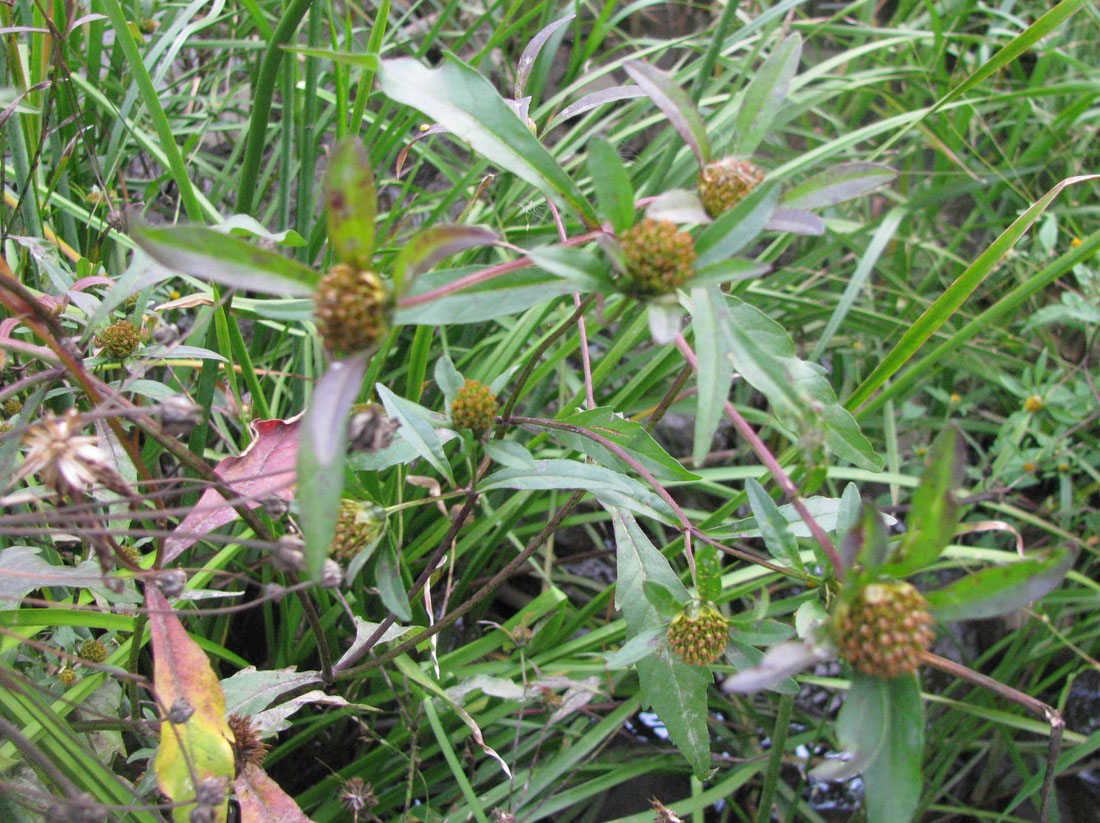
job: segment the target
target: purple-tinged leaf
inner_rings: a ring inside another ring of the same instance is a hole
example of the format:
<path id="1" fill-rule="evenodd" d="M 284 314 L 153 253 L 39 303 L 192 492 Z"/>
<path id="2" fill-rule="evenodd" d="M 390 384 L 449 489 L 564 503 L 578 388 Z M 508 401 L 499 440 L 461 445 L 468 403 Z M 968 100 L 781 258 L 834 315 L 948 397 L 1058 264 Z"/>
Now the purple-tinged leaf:
<path id="1" fill-rule="evenodd" d="M 780 42 L 758 70 L 745 91 L 744 98 L 735 121 L 735 141 L 731 153 L 738 156 L 749 157 L 755 152 L 771 127 L 776 115 L 786 96 L 792 79 L 796 73 L 802 50 L 802 39 L 798 33 L 794 33 Z"/>
<path id="2" fill-rule="evenodd" d="M 781 202 L 784 209 L 806 210 L 827 207 L 868 193 L 894 180 L 897 172 L 885 165 L 863 162 L 849 162 L 836 165 L 807 179 L 785 193 Z"/>
<path id="3" fill-rule="evenodd" d="M 496 233 L 486 227 L 444 224 L 431 227 L 415 234 L 399 254 L 394 269 L 394 295 L 400 299 L 411 280 L 430 269 L 438 262 L 462 250 L 480 246 L 492 245 L 498 239 Z"/>
<path id="4" fill-rule="evenodd" d="M 342 142 L 334 149 L 328 167 L 325 185 L 325 195 L 330 243 L 338 259 L 358 270 L 369 270 L 371 266 L 375 234 L 375 219 L 377 211 L 377 195 L 369 154 L 360 141 L 353 139 Z"/>
<path id="5" fill-rule="evenodd" d="M 514 90 L 514 97 L 518 99 L 525 94 L 526 86 L 535 63 L 543 47 L 551 36 L 563 26 L 567 24 L 575 18 L 575 14 L 570 14 L 547 25 L 531 39 L 523 51 L 518 62 Z"/>
<path id="6" fill-rule="evenodd" d="M 161 264 L 176 271 L 230 287 L 276 295 L 303 297 L 312 295 L 319 279 L 317 273 L 305 266 L 278 253 L 254 246 L 238 238 L 203 226 L 189 225 L 154 227 L 134 221 L 130 232 L 137 244 Z"/>
<path id="7" fill-rule="evenodd" d="M 788 641 L 769 648 L 757 666 L 742 671 L 726 679 L 722 685 L 723 692 L 732 693 L 753 693 L 777 686 L 787 678 L 817 663 L 827 661 L 836 656 L 832 649 L 806 641 Z"/>
<path id="8" fill-rule="evenodd" d="M 360 392 L 370 352 L 362 352 L 332 363 L 315 387 L 309 407 L 302 420 L 297 463 L 299 516 L 304 538 L 308 572 L 313 579 L 318 579 L 332 542 L 339 513 L 341 494 L 343 490 L 347 432 L 346 418 Z"/>
<path id="9" fill-rule="evenodd" d="M 253 763 L 246 763 L 240 774 L 234 780 L 234 792 L 240 807 L 240 823 L 314 823 L 311 819 L 304 814 L 293 799 L 259 766 Z"/>
<path id="10" fill-rule="evenodd" d="M 655 220 L 668 220 L 681 224 L 686 223 L 704 225 L 711 223 L 712 219 L 706 211 L 697 193 L 683 189 L 674 189 L 662 193 L 646 206 L 646 216 Z"/>
<path id="11" fill-rule="evenodd" d="M 825 234 L 825 224 L 818 216 L 810 212 L 800 210 L 784 208 L 776 208 L 765 226 L 766 230 L 802 235 L 819 236 Z"/>
<path id="12" fill-rule="evenodd" d="M 635 85 L 628 86 L 613 86 L 583 96 L 564 108 L 555 116 L 547 127 L 547 131 L 566 120 L 570 119 L 607 103 L 628 99 L 634 99 L 647 96 L 644 90 Z"/>
<path id="13" fill-rule="evenodd" d="M 988 567 L 965 577 L 942 589 L 926 594 L 934 619 L 943 622 L 983 619 L 997 616 L 1027 606 L 1056 588 L 1072 567 L 1077 555 L 1076 550 L 1058 549 L 1045 558 L 1030 559 L 1001 566 Z"/>
<path id="14" fill-rule="evenodd" d="M 693 101 L 673 79 L 659 69 L 641 61 L 634 60 L 625 63 L 624 68 L 628 74 L 643 90 L 665 115 L 682 138 L 693 151 L 701 168 L 710 161 L 712 154 L 710 142 L 706 132 L 705 125 Z"/>

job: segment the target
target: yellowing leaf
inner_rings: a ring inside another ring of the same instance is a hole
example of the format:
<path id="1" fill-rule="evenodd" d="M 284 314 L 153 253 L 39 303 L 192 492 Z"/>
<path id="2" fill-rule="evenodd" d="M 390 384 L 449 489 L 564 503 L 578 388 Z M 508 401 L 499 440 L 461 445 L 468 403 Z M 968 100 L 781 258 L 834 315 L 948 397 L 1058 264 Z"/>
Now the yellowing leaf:
<path id="1" fill-rule="evenodd" d="M 231 732 L 226 721 L 224 696 L 219 682 L 205 654 L 189 636 L 168 602 L 157 588 L 150 586 L 146 591 L 154 664 L 154 689 L 158 702 L 169 717 L 161 723 L 161 738 L 154 764 L 160 790 L 177 804 L 173 810 L 174 819 L 180 823 L 187 823 L 194 808 L 195 786 L 207 778 L 223 779 L 227 790 L 235 772 Z M 227 801 L 216 810 L 218 823 L 226 823 Z"/>

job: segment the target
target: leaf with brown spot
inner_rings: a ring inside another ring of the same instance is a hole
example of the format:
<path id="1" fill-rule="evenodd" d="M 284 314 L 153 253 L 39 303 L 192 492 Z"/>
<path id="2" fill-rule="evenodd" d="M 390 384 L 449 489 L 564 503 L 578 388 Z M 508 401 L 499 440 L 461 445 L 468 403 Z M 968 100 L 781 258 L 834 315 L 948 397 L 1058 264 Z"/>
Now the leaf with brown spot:
<path id="1" fill-rule="evenodd" d="M 288 501 L 294 498 L 300 415 L 288 420 L 255 420 L 249 425 L 254 439 L 242 455 L 224 458 L 213 470 L 243 500 L 241 504 L 252 510 L 272 496 Z M 216 489 L 209 488 L 202 496 L 194 508 L 165 542 L 163 564 L 171 562 L 205 534 L 236 519 L 238 515 L 235 510 Z"/>
<path id="2" fill-rule="evenodd" d="M 174 801 L 173 816 L 178 823 L 187 823 L 194 808 L 195 785 L 208 778 L 224 779 L 227 786 L 234 776 L 234 755 L 231 743 L 232 735 L 226 720 L 224 696 L 219 682 L 205 654 L 187 632 L 163 594 L 154 585 L 146 588 L 146 605 L 149 611 L 150 636 L 154 659 L 154 691 L 159 705 L 169 718 L 162 721 L 160 745 L 153 762 L 159 789 Z M 226 823 L 227 803 L 215 810 L 217 823 Z"/>

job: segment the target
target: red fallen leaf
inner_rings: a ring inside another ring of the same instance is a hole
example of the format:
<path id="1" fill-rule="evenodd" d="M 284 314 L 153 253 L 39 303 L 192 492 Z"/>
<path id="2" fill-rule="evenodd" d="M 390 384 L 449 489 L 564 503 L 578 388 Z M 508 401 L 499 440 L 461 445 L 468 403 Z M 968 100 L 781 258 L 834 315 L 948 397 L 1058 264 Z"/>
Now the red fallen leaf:
<path id="1" fill-rule="evenodd" d="M 255 420 L 249 425 L 254 439 L 242 455 L 222 459 L 214 469 L 215 473 L 228 484 L 250 510 L 260 506 L 265 499 L 275 496 L 287 501 L 294 499 L 300 415 L 289 420 Z M 163 564 L 171 562 L 205 534 L 236 519 L 238 515 L 234 509 L 217 490 L 211 488 L 206 490 L 194 508 L 165 542 Z"/>
<path id="2" fill-rule="evenodd" d="M 240 806 L 241 823 L 314 823 L 300 809 L 294 800 L 285 793 L 266 773 L 261 767 L 248 762 L 234 782 L 235 793 Z"/>

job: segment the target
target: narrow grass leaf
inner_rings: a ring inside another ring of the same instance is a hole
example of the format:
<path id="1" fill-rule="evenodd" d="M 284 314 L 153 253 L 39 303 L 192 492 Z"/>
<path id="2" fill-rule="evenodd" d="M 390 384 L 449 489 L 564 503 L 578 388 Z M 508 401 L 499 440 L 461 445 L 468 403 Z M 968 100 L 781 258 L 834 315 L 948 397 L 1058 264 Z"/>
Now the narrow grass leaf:
<path id="1" fill-rule="evenodd" d="M 1058 183 L 1011 224 L 951 285 L 931 306 L 922 313 L 864 381 L 859 385 L 844 404 L 849 409 L 856 409 L 908 362 L 922 345 L 950 318 L 1044 212 L 1061 191 L 1068 186 L 1095 179 L 1100 179 L 1100 175 L 1086 175 L 1068 178 Z"/>
<path id="2" fill-rule="evenodd" d="M 607 103 L 628 99 L 634 99 L 647 96 L 645 92 L 636 85 L 616 86 L 587 94 L 567 106 L 556 115 L 547 127 L 548 131 L 563 122 Z"/>

